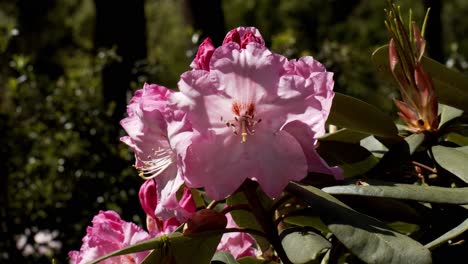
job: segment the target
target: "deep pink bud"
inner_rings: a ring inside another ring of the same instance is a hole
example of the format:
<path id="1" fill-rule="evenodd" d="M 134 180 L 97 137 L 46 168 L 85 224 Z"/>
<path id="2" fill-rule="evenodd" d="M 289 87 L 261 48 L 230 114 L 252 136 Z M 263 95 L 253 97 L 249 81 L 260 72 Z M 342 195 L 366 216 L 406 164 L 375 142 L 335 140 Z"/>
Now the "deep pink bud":
<path id="1" fill-rule="evenodd" d="M 146 180 L 142 185 L 140 189 L 139 194 L 140 203 L 142 207 L 146 214 L 156 219 L 155 211 L 157 206 L 157 186 L 154 180 L 150 179 L 151 180 Z"/>
<path id="2" fill-rule="evenodd" d="M 241 41 L 239 33 L 237 29 L 237 28 L 228 32 L 224 40 L 223 41 L 223 45 L 229 43 L 234 42 L 239 44 L 240 46 L 241 42 Z"/>
<path id="3" fill-rule="evenodd" d="M 199 70 L 209 70 L 209 63 L 212 55 L 215 49 L 210 38 L 206 38 L 200 45 L 198 51 L 194 60 L 190 66 L 194 69 Z"/>
<path id="4" fill-rule="evenodd" d="M 254 35 L 252 32 L 248 31 L 242 36 L 242 37 L 240 45 L 241 45 L 241 48 L 245 48 L 247 44 L 251 42 L 255 42 L 261 44 L 263 43 L 263 39 L 260 38 Z"/>
<path id="5" fill-rule="evenodd" d="M 180 207 L 184 209 L 189 213 L 194 213 L 196 210 L 196 206 L 191 190 L 187 188 L 185 188 L 182 197 L 179 202 Z"/>

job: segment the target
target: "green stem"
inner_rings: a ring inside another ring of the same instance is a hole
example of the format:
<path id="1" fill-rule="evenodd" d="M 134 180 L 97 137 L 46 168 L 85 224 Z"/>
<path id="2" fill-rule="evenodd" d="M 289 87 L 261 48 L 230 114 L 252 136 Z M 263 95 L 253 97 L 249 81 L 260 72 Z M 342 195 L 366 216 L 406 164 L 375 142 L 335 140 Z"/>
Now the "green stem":
<path id="1" fill-rule="evenodd" d="M 256 190 L 257 186 L 257 183 L 247 180 L 242 184 L 241 188 L 247 199 L 251 207 L 252 212 L 265 233 L 267 238 L 277 253 L 283 264 L 293 264 L 288 258 L 281 243 L 277 228 L 275 224 L 271 215 L 263 206 L 261 202 L 258 198 Z"/>

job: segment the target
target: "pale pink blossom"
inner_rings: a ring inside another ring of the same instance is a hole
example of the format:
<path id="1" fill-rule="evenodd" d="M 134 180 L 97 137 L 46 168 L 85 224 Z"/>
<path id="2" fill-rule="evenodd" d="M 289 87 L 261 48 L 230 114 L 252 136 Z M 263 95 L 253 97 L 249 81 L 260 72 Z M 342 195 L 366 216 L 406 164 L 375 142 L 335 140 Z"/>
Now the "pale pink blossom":
<path id="1" fill-rule="evenodd" d="M 149 234 L 133 223 L 123 221 L 117 213 L 113 211 L 101 211 L 92 219 L 92 226 L 88 227 L 86 236 L 82 240 L 83 244 L 82 245 L 80 251 L 73 251 L 69 252 L 70 262 L 74 264 L 84 264 L 115 251 L 148 239 L 150 238 Z M 106 264 L 117 263 L 141 263 L 145 257 L 149 254 L 149 251 L 145 251 L 109 258 L 100 263 Z"/>
<path id="2" fill-rule="evenodd" d="M 155 213 L 161 217 L 168 218 L 174 216 L 174 209 L 178 207 L 179 203 L 176 197 L 177 192 L 184 182 L 182 176 L 183 164 L 177 161 L 185 156 L 184 151 L 178 152 L 175 149 L 185 149 L 189 141 L 189 135 L 191 132 L 191 128 L 185 117 L 185 113 L 180 110 L 170 108 L 167 103 L 168 96 L 175 92 L 161 86 L 144 84 L 143 89 L 136 91 L 127 108 L 128 117 L 123 119 L 120 123 L 129 136 L 122 137 L 121 140 L 132 148 L 135 153 L 136 162 L 135 166 L 139 171 L 140 176 L 145 179 L 154 179 L 157 185 L 156 206 Z"/>
<path id="3" fill-rule="evenodd" d="M 238 259 L 244 257 L 249 257 L 247 256 L 255 257 L 257 254 L 257 250 L 254 246 L 256 243 L 255 239 L 248 233 L 240 232 L 233 232 L 231 233 L 225 233 L 222 237 L 220 243 L 217 248 L 217 251 L 226 251 L 230 253 L 234 258 Z M 226 216 L 227 220 L 227 224 L 226 228 L 238 228 L 232 217 L 229 212 Z"/>
<path id="4" fill-rule="evenodd" d="M 209 70 L 194 70 L 183 73 L 178 85 L 181 93 L 171 95 L 169 100 L 185 111 L 194 131 L 184 159 L 184 178 L 188 186 L 193 188 L 204 187 L 207 195 L 216 200 L 222 199 L 233 193 L 247 179 L 256 180 L 269 197 L 278 197 L 290 180 L 302 180 L 310 171 L 332 174 L 339 177 L 340 171 L 336 168 L 330 168 L 317 154 L 314 146 L 316 139 L 324 133 L 324 125 L 329 112 L 333 95 L 333 83 L 332 74 L 311 57 L 288 61 L 285 57 L 271 52 L 264 45 L 263 40 L 256 29 L 240 28 L 229 33 L 223 45 L 215 49 L 209 61 Z"/>

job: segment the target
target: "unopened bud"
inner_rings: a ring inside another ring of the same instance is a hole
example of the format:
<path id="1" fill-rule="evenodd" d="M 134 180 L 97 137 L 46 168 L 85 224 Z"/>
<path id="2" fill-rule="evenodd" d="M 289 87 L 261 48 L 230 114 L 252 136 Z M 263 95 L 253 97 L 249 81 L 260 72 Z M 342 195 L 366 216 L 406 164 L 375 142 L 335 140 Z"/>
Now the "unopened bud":
<path id="1" fill-rule="evenodd" d="M 224 229 L 227 224 L 227 219 L 225 215 L 219 212 L 209 209 L 203 209 L 193 214 L 192 218 L 188 220 L 186 228 L 183 233 L 186 234 L 192 234 L 212 230 L 217 230 Z"/>

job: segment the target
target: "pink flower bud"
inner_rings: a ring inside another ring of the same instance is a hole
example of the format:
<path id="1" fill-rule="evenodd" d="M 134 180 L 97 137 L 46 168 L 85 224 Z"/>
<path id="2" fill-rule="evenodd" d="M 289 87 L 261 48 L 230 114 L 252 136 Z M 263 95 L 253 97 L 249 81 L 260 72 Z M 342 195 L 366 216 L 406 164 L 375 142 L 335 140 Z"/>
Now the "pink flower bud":
<path id="1" fill-rule="evenodd" d="M 210 209 L 203 209 L 193 214 L 192 218 L 188 220 L 187 224 L 187 228 L 184 230 L 184 234 L 192 234 L 212 230 L 217 230 L 224 229 L 227 224 L 227 220 L 224 214 Z"/>
<path id="2" fill-rule="evenodd" d="M 209 63 L 212 55 L 215 49 L 210 38 L 206 38 L 200 45 L 198 51 L 194 60 L 191 64 L 190 66 L 194 69 L 199 70 L 209 70 Z"/>
<path id="3" fill-rule="evenodd" d="M 155 214 L 155 212 L 157 205 L 158 198 L 157 195 L 157 185 L 153 179 L 149 179 L 151 180 L 146 180 L 142 185 L 140 189 L 139 194 L 140 203 L 145 213 L 153 218 L 157 218 Z"/>

